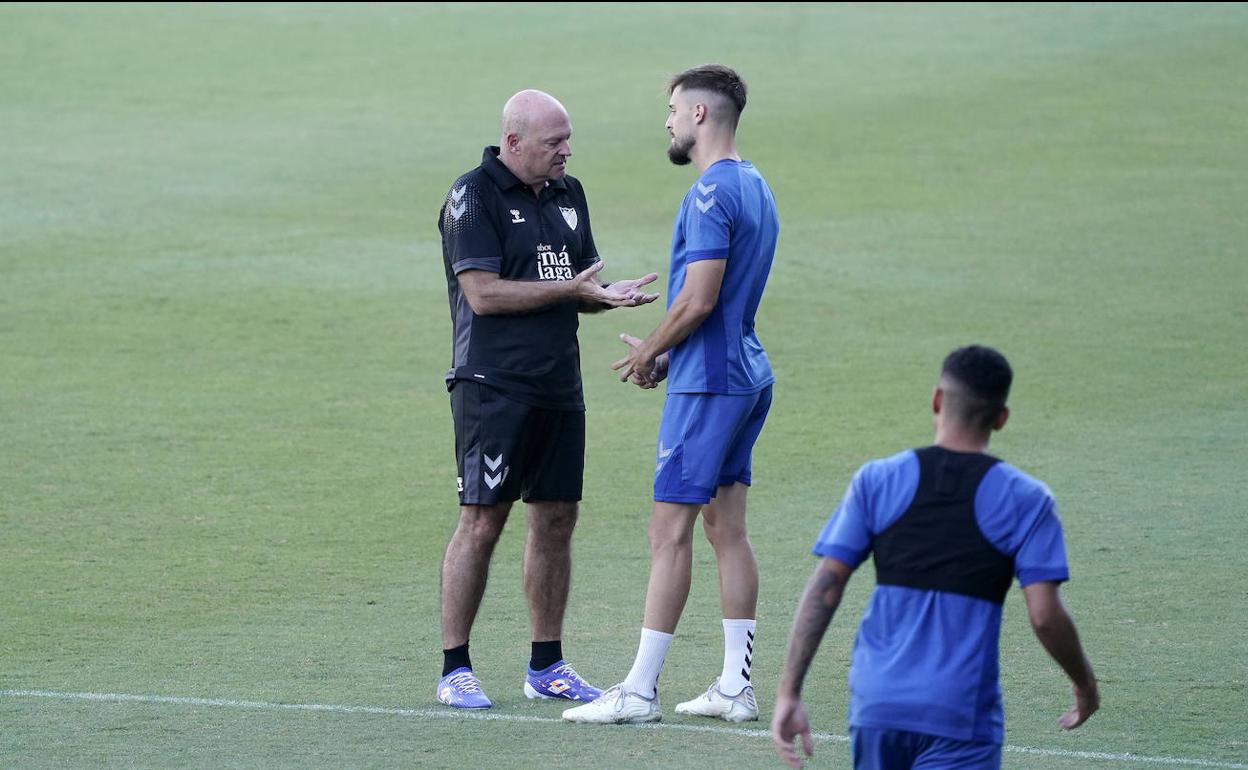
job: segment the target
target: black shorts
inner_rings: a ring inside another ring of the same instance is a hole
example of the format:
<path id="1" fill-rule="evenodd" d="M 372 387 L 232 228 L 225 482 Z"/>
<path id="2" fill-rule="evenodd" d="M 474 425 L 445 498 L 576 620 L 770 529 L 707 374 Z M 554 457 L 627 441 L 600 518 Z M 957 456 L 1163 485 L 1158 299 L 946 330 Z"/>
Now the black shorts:
<path id="1" fill-rule="evenodd" d="M 584 465 L 585 412 L 543 409 L 512 400 L 496 389 L 470 381 L 457 381 L 451 389 L 451 409 L 453 418 L 460 504 L 468 505 L 490 505 L 501 502 L 528 501 L 577 501 L 581 500 Z"/>

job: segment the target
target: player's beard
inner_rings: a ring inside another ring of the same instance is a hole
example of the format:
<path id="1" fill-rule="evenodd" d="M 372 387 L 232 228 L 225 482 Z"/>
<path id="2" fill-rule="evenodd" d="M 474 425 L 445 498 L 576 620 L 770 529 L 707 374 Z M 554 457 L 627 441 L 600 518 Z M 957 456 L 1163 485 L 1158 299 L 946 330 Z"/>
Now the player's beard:
<path id="1" fill-rule="evenodd" d="M 696 142 L 696 137 L 691 134 L 683 138 L 674 138 L 668 149 L 667 153 L 670 161 L 676 165 L 688 165 L 691 161 L 690 153 Z"/>

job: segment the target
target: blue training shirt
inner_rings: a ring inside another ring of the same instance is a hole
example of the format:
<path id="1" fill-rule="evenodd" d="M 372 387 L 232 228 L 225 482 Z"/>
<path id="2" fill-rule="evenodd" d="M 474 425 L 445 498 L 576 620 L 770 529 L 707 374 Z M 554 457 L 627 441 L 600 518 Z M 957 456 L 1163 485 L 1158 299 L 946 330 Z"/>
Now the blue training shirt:
<path id="1" fill-rule="evenodd" d="M 683 200 L 674 225 L 668 288 L 668 307 L 684 286 L 687 264 L 700 260 L 726 259 L 725 272 L 717 303 L 703 323 L 688 337 L 670 351 L 667 393 L 751 394 L 764 388 L 775 381 L 769 361 L 754 331 L 755 316 L 774 256 L 779 228 L 776 204 L 767 183 L 750 162 L 725 159 L 713 164 L 691 188 Z"/>
<path id="2" fill-rule="evenodd" d="M 854 726 L 904 730 L 969 741 L 1004 743 L 1004 713 L 999 682 L 999 637 L 1003 605 L 959 593 L 876 584 L 854 642 L 850 675 L 849 723 Z M 1040 581 L 1065 581 L 1069 575 L 1060 522 L 1052 495 L 1044 484 L 1004 462 L 998 462 L 985 473 L 974 494 L 974 520 L 990 546 L 1013 560 L 1014 573 L 1021 587 Z M 813 549 L 815 555 L 834 558 L 855 568 L 872 552 L 873 542 L 908 510 L 920 485 L 919 460 L 914 450 L 907 450 L 892 457 L 867 463 L 856 473 L 841 504 L 826 523 Z"/>

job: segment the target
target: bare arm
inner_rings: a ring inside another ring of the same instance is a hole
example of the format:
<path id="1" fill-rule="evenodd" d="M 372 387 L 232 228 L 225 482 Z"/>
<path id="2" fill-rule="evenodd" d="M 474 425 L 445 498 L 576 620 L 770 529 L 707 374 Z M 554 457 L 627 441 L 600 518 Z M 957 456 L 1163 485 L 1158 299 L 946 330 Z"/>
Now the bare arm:
<path id="1" fill-rule="evenodd" d="M 1087 720 L 1099 707 L 1100 700 L 1098 686 L 1090 663 L 1081 645 L 1074 622 L 1060 598 L 1057 583 L 1044 581 L 1030 584 L 1023 589 L 1033 631 L 1047 652 L 1063 670 L 1072 682 L 1075 700 L 1074 706 L 1059 718 L 1059 723 L 1064 730 L 1074 729 Z"/>
<path id="2" fill-rule="evenodd" d="M 687 266 L 684 285 L 668 309 L 658 327 L 643 341 L 636 345 L 629 343 L 630 349 L 628 356 L 615 363 L 612 368 L 620 371 L 620 381 L 647 379 L 654 370 L 656 358 L 687 338 L 712 312 L 718 299 L 726 265 L 726 259 L 694 261 Z"/>
<path id="3" fill-rule="evenodd" d="M 837 559 L 824 558 L 817 566 L 809 580 L 796 612 L 789 640 L 788 652 L 777 691 L 777 696 L 799 697 L 803 681 L 813 657 L 832 618 L 841 601 L 845 587 L 852 572 L 850 567 Z"/>
<path id="4" fill-rule="evenodd" d="M 527 281 L 502 279 L 497 274 L 477 269 L 463 271 L 456 276 L 471 308 L 476 315 L 494 315 L 532 312 L 567 301 L 577 301 L 581 307 L 608 307 L 635 306 L 653 301 L 657 296 L 639 291 L 639 287 L 654 281 L 658 277 L 654 273 L 642 278 L 623 281 L 604 287 L 595 276 L 602 270 L 604 263 L 600 261 L 582 271 L 569 281 Z"/>
<path id="5" fill-rule="evenodd" d="M 773 741 L 781 758 L 792 767 L 801 768 L 802 761 L 794 746 L 794 738 L 801 737 L 803 750 L 808 757 L 813 753 L 809 722 L 800 698 L 802 683 L 825 632 L 841 600 L 853 568 L 836 559 L 824 558 L 816 568 L 808 582 L 795 616 L 789 640 L 788 651 L 777 690 L 771 728 Z"/>
<path id="6" fill-rule="evenodd" d="M 577 299 L 577 285 L 582 276 L 578 275 L 573 281 L 523 281 L 502 279 L 497 274 L 482 270 L 473 269 L 458 273 L 457 279 L 473 312 L 480 316 L 531 312 L 553 305 Z"/>

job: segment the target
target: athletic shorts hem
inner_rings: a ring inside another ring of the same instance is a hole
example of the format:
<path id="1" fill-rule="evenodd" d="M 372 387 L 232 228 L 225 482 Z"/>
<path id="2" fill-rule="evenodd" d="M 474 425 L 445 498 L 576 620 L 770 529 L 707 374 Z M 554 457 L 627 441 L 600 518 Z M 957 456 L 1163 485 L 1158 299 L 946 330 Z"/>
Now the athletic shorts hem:
<path id="1" fill-rule="evenodd" d="M 714 496 L 672 496 L 668 495 L 660 496 L 656 495 L 653 501 L 658 502 L 682 504 L 707 504 L 712 500 Z"/>
<path id="2" fill-rule="evenodd" d="M 541 497 L 527 496 L 521 496 L 520 500 L 525 504 L 534 503 L 553 502 L 551 503 L 565 502 L 578 503 L 582 501 L 583 496 L 569 497 L 554 495 L 539 496 Z"/>
<path id="3" fill-rule="evenodd" d="M 862 728 L 872 730 L 907 732 L 931 736 L 973 744 L 980 744 L 1000 746 L 1004 743 L 1003 739 L 986 736 L 976 736 L 970 731 L 965 732 L 952 729 L 946 729 L 936 725 L 924 724 L 920 725 L 916 724 L 903 726 L 898 723 L 886 724 L 873 722 L 869 719 L 850 723 L 850 728 Z"/>

